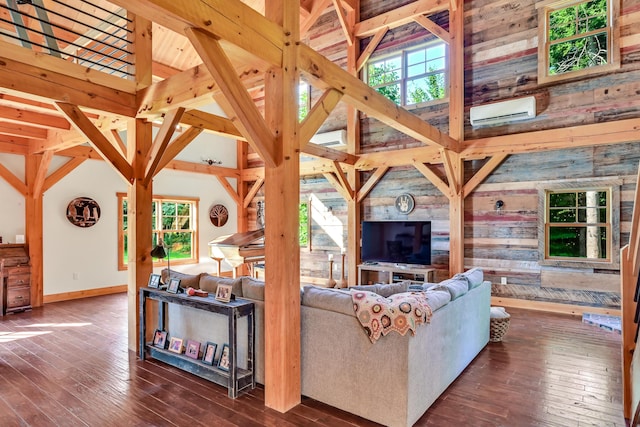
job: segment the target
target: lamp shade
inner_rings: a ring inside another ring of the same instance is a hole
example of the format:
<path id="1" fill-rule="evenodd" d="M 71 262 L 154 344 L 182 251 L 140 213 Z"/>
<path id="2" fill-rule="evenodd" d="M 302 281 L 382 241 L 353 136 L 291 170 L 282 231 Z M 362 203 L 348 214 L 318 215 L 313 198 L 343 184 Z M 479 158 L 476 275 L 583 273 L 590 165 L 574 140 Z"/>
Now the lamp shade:
<path id="1" fill-rule="evenodd" d="M 152 257 L 162 259 L 166 257 L 167 257 L 167 253 L 163 245 L 159 244 L 158 243 L 153 249 L 150 254 Z"/>

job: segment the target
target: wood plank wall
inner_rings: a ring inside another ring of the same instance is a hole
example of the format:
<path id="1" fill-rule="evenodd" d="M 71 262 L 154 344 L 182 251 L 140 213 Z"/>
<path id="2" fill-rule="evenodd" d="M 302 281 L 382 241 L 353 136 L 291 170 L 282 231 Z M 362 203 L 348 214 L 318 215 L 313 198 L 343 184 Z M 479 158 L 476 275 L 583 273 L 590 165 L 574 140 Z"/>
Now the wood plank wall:
<path id="1" fill-rule="evenodd" d="M 577 80 L 541 85 L 537 84 L 537 12 L 534 1 L 475 0 L 465 2 L 465 140 L 514 133 L 513 143 L 518 144 L 517 133 L 640 117 L 640 0 L 621 0 L 622 68 L 614 73 Z M 640 144 L 630 143 L 623 145 L 573 149 L 510 156 L 465 202 L 465 266 L 483 266 L 487 280 L 493 281 L 493 296 L 611 308 L 619 308 L 619 270 L 553 268 L 542 266 L 538 259 L 538 186 L 563 180 L 608 177 L 620 177 L 620 246 L 628 242 L 636 169 L 640 159 Z M 436 281 L 448 277 L 449 247 L 449 201 L 421 174 L 412 167 L 391 168 L 362 203 L 362 220 L 412 219 L 432 221 L 432 258 L 437 268 Z M 512 125 L 473 129 L 469 126 L 468 111 L 471 106 L 525 95 L 534 95 L 538 102 L 538 118 Z M 340 274 L 339 245 L 322 224 L 312 218 L 312 246 L 301 251 L 301 275 L 322 278 L 327 278 L 327 252 L 335 253 L 334 279 Z M 322 176 L 305 178 L 301 183 L 301 203 L 314 196 L 325 211 L 320 215 L 342 224 L 346 224 L 346 203 Z M 419 146 L 418 142 L 364 115 L 362 119 L 362 152 Z M 344 42 L 334 43 L 332 34 L 341 31 L 335 13 L 331 11 L 324 14 L 308 34 L 306 42 L 344 66 L 346 49 Z M 425 41 L 432 37 L 421 27 L 411 24 L 388 32 L 373 55 L 382 55 L 396 49 Z M 410 108 L 412 111 L 445 133 L 448 129 L 448 103 L 444 101 Z M 412 2 L 412 0 L 361 0 L 363 20 Z M 393 201 L 400 190 L 413 194 L 417 208 L 408 216 L 397 214 Z M 345 128 L 345 108 L 340 104 L 322 127 L 322 131 Z M 466 176 L 482 167 L 483 160 L 466 162 Z M 448 12 L 431 17 L 446 29 L 448 23 Z M 259 193 L 250 206 L 250 224 L 255 223 L 255 202 L 263 196 Z M 501 212 L 495 212 L 494 205 L 498 198 L 506 203 Z M 501 277 L 507 277 L 507 285 L 499 285 Z M 321 93 L 312 91 L 312 103 Z M 364 183 L 371 172 L 363 172 Z M 369 40 L 362 40 L 363 49 Z"/>

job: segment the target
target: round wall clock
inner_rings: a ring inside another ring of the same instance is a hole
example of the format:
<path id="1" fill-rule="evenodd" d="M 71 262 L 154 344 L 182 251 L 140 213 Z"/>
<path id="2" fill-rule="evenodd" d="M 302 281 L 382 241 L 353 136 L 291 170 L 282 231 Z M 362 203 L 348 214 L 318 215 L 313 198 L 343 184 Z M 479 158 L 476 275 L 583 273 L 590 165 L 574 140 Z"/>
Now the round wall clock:
<path id="1" fill-rule="evenodd" d="M 210 220 L 213 225 L 219 227 L 223 226 L 227 223 L 228 217 L 228 211 L 226 207 L 220 204 L 215 204 L 217 205 L 213 205 L 209 211 Z"/>
<path id="2" fill-rule="evenodd" d="M 87 197 L 79 197 L 72 200 L 68 205 L 66 214 L 68 219 L 73 225 L 84 228 L 93 226 L 97 223 L 100 217 L 100 207 L 96 201 Z"/>
<path id="3" fill-rule="evenodd" d="M 414 210 L 415 204 L 413 196 L 409 194 L 405 193 L 398 196 L 395 201 L 395 206 L 398 212 L 402 214 L 408 214 Z"/>

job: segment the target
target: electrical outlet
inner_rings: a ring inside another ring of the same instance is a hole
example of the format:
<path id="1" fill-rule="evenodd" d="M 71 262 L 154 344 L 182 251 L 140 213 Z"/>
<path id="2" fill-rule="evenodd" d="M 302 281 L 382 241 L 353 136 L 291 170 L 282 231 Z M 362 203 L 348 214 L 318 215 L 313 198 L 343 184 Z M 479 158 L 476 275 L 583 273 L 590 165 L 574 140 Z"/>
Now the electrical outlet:
<path id="1" fill-rule="evenodd" d="M 501 277 L 501 285 L 507 285 L 507 277 Z"/>
<path id="2" fill-rule="evenodd" d="M 73 280 L 78 280 L 79 278 L 79 273 L 75 272 L 73 274 Z"/>

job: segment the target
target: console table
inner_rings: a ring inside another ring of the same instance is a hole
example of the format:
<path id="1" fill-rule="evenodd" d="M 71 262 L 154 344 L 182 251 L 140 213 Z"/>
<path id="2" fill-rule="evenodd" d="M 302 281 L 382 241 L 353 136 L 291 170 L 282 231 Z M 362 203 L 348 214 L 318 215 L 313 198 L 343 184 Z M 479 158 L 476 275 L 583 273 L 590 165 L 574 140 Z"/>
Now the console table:
<path id="1" fill-rule="evenodd" d="M 387 276 L 385 280 L 379 280 L 390 284 L 407 280 L 415 282 L 425 283 L 434 281 L 435 268 L 427 266 L 408 265 L 404 265 L 385 263 L 378 263 L 374 264 L 358 264 L 358 284 L 366 284 L 370 281 L 368 280 L 363 281 L 363 273 L 368 274 L 365 272 L 377 272 Z"/>
<path id="2" fill-rule="evenodd" d="M 140 359 L 144 360 L 147 354 L 151 357 L 194 374 L 228 388 L 228 396 L 235 399 L 241 392 L 255 388 L 254 358 L 255 332 L 254 303 L 240 299 L 233 300 L 228 303 L 219 302 L 212 297 L 206 297 L 188 296 L 184 294 L 175 294 L 159 289 L 145 287 L 140 289 L 139 312 L 140 318 L 139 353 Z M 165 330 L 166 322 L 166 310 L 168 304 L 177 304 L 224 315 L 228 317 L 229 339 L 229 371 L 224 371 L 214 366 L 205 364 L 201 361 L 157 347 L 146 341 L 146 328 L 147 300 L 153 300 L 158 301 L 158 329 Z M 248 315 L 248 334 L 247 369 L 237 368 L 237 319 Z"/>

